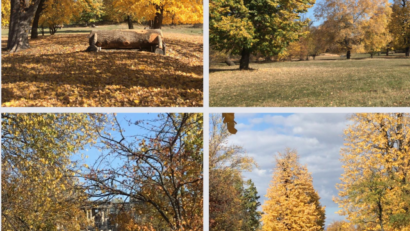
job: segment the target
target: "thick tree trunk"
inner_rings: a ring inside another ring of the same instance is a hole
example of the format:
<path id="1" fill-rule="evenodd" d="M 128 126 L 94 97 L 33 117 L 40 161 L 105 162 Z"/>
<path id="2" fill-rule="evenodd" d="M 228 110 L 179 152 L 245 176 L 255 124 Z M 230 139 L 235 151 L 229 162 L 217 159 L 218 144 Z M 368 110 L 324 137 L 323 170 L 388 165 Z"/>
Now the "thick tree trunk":
<path id="1" fill-rule="evenodd" d="M 89 36 L 89 46 L 86 51 L 96 51 L 100 48 L 107 49 L 135 49 L 146 50 L 160 54 L 165 54 L 165 43 L 163 42 L 163 38 L 161 30 L 157 30 L 153 29 L 154 30 L 105 30 L 107 31 L 100 30 L 96 31 L 92 31 Z"/>
<path id="2" fill-rule="evenodd" d="M 154 19 L 153 26 L 152 28 L 155 29 L 161 29 L 162 25 L 163 18 L 163 14 L 164 12 L 163 7 L 156 5 L 156 9 L 157 11 Z"/>
<path id="3" fill-rule="evenodd" d="M 35 14 L 32 26 L 31 35 L 31 39 L 35 39 L 38 38 L 38 25 L 41 14 L 44 9 L 44 4 L 45 0 L 40 0 L 38 7 Z"/>
<path id="4" fill-rule="evenodd" d="M 12 53 L 16 52 L 20 50 L 29 48 L 28 32 L 33 18 L 39 4 L 40 0 L 36 0 L 29 4 L 29 1 L 21 0 L 10 0 L 11 6 L 11 10 L 9 28 L 9 32 L 7 46 L 7 50 Z"/>
<path id="5" fill-rule="evenodd" d="M 348 50 L 346 55 L 347 59 L 350 59 L 351 57 L 351 52 L 352 51 Z"/>
<path id="6" fill-rule="evenodd" d="M 229 66 L 234 66 L 235 64 L 230 58 L 231 53 L 233 49 L 231 49 L 227 52 L 226 57 L 225 63 Z"/>
<path id="7" fill-rule="evenodd" d="M 316 55 L 313 55 L 313 60 L 315 60 Z"/>
<path id="8" fill-rule="evenodd" d="M 134 29 L 134 26 L 133 25 L 131 16 L 128 15 L 127 22 L 128 20 L 128 25 L 129 29 Z"/>
<path id="9" fill-rule="evenodd" d="M 240 70 L 249 70 L 249 66 L 251 50 L 248 48 L 243 48 L 242 52 L 242 56 L 240 60 Z"/>
<path id="10" fill-rule="evenodd" d="M 405 56 L 409 57 L 410 55 L 410 47 L 406 47 L 408 48 L 405 48 Z"/>

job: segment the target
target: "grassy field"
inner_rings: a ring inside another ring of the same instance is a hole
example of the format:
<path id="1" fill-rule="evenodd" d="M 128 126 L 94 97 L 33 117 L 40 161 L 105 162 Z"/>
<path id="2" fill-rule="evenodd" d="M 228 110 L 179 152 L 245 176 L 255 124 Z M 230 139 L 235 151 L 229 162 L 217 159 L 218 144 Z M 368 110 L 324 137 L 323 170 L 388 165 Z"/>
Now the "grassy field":
<path id="1" fill-rule="evenodd" d="M 223 64 L 210 66 L 210 107 L 237 107 L 241 106 L 250 107 L 381 107 L 410 107 L 410 59 L 405 57 L 401 54 L 397 54 L 388 58 L 384 56 L 376 56 L 371 60 L 366 54 L 353 56 L 354 60 L 347 60 L 337 56 L 317 57 L 315 61 L 276 62 L 270 63 L 251 63 L 252 71 L 239 71 L 237 67 L 229 67 Z"/>
<path id="2" fill-rule="evenodd" d="M 103 50 L 99 52 L 84 52 L 88 46 L 88 34 L 57 34 L 30 41 L 31 48 L 14 54 L 8 53 L 5 49 L 7 42 L 7 38 L 2 37 L 2 106 L 15 107 L 40 106 L 55 107 L 162 107 L 197 107 L 203 105 L 203 36 L 187 32 L 191 29 L 181 27 L 164 31 L 164 39 L 167 44 L 167 52 L 166 56 L 138 50 Z"/>

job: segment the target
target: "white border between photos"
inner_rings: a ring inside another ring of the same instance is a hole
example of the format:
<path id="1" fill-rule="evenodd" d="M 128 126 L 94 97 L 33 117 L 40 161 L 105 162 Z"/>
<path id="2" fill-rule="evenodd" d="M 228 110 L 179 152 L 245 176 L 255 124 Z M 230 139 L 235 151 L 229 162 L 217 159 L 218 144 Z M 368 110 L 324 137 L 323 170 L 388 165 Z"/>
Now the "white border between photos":
<path id="1" fill-rule="evenodd" d="M 388 113 L 401 112 L 406 113 L 410 113 L 410 108 L 398 107 L 388 107 L 384 108 L 378 107 L 348 107 L 344 108 L 336 107 L 332 108 L 326 107 L 291 107 L 251 108 L 219 107 L 209 108 L 209 51 L 209 0 L 204 0 L 204 17 L 203 24 L 204 28 L 203 33 L 204 44 L 203 42 L 204 60 L 203 66 L 204 68 L 204 94 L 203 98 L 204 108 L 177 108 L 173 107 L 157 108 L 146 107 L 130 108 L 102 107 L 96 108 L 64 107 L 49 108 L 31 107 L 5 108 L 0 106 L 0 113 L 33 113 L 37 112 L 52 113 L 139 113 L 160 113 L 165 112 L 184 113 L 204 113 L 204 156 L 203 165 L 204 173 L 203 196 L 203 231 L 209 230 L 209 113 L 216 113 L 228 112 L 241 113 L 367 113 L 375 113 L 379 112 Z"/>

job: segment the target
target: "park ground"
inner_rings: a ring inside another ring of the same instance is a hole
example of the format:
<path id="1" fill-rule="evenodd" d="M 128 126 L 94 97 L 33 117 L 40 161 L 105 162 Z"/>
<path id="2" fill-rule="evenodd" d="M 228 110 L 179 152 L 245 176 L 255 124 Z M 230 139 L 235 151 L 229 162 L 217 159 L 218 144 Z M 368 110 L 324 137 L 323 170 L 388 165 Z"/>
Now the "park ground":
<path id="1" fill-rule="evenodd" d="M 372 57 L 366 54 L 353 55 L 351 60 L 335 55 L 325 55 L 316 57 L 316 60 L 260 63 L 251 63 L 250 67 L 254 70 L 248 71 L 240 71 L 237 66 L 230 67 L 221 62 L 210 66 L 210 107 L 217 107 L 352 107 L 410 107 L 410 59 L 399 53 L 387 57 L 383 55 Z"/>
<path id="2" fill-rule="evenodd" d="M 203 105 L 203 43 L 202 28 L 195 28 L 191 25 L 183 25 L 163 28 L 164 40 L 167 45 L 166 56 L 143 51 L 129 50 L 103 50 L 99 52 L 85 52 L 88 46 L 88 35 L 92 29 L 100 30 L 107 29 L 128 29 L 126 24 L 102 26 L 95 28 L 86 27 L 64 28 L 51 36 L 46 32 L 46 36 L 39 35 L 39 39 L 30 40 L 30 49 L 11 54 L 6 51 L 8 29 L 2 29 L 2 106 L 10 107 L 27 107 L 31 106 L 60 107 L 155 107 L 163 106 L 172 107 L 197 107 Z M 143 29 L 143 26 L 134 25 L 135 29 Z"/>

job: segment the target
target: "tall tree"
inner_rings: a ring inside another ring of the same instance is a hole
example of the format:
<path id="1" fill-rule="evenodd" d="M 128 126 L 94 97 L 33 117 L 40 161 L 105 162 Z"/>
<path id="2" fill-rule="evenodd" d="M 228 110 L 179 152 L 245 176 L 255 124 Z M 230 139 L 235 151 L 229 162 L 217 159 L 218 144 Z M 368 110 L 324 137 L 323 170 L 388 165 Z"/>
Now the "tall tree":
<path id="1" fill-rule="evenodd" d="M 394 0 L 392 8 L 393 13 L 392 13 L 390 22 L 389 27 L 390 30 L 393 35 L 393 43 L 396 48 L 401 49 L 405 49 L 405 55 L 410 56 L 410 0 Z"/>
<path id="2" fill-rule="evenodd" d="M 2 156 L 2 228 L 8 230 L 56 230 L 58 226 L 71 230 L 80 230 L 86 221 L 85 216 L 79 207 L 86 199 L 85 192 L 80 186 L 75 174 L 78 169 L 75 162 L 69 160 L 72 155 L 96 138 L 92 124 L 96 117 L 84 114 L 10 114 L 2 114 Z"/>
<path id="3" fill-rule="evenodd" d="M 142 133 L 135 133 L 130 136 L 124 134 L 124 128 L 115 116 L 111 119 L 113 123 L 112 127 L 107 127 L 99 132 L 102 149 L 107 151 L 94 165 L 89 167 L 89 171 L 84 175 L 90 194 L 93 198 L 108 199 L 117 196 L 121 196 L 132 201 L 138 201 L 147 205 L 156 216 L 172 230 L 202 230 L 202 195 L 203 183 L 202 171 L 203 141 L 202 114 L 193 114 L 183 113 L 181 114 L 160 114 L 156 120 L 129 121 L 129 126 Z M 112 128 L 116 133 L 108 133 Z"/>
<path id="4" fill-rule="evenodd" d="M 377 39 L 386 32 L 385 27 L 389 21 L 385 20 L 369 20 L 372 19 L 381 19 L 380 13 L 388 15 L 390 6 L 388 0 L 348 0 L 344 1 L 340 0 L 326 0 L 319 3 L 315 11 L 315 15 L 318 20 L 323 20 L 324 22 L 321 27 L 327 31 L 330 35 L 331 40 L 328 42 L 338 44 L 341 51 L 345 51 L 347 59 L 350 59 L 352 51 L 364 51 L 362 43 L 365 38 L 366 30 L 363 29 L 366 28 L 377 31 L 370 31 L 378 36 L 372 36 L 369 33 L 366 39 L 372 41 L 370 50 L 376 45 L 381 46 L 386 45 L 387 41 Z M 379 22 L 379 26 L 373 24 Z"/>
<path id="5" fill-rule="evenodd" d="M 259 206 L 262 204 L 258 201 L 260 197 L 258 194 L 257 190 L 252 180 L 250 179 L 245 182 L 247 187 L 245 189 L 244 187 L 243 198 L 242 200 L 246 215 L 245 216 L 246 220 L 244 225 L 245 227 L 244 231 L 255 231 L 259 229 L 260 227 L 261 212 L 257 211 Z"/>
<path id="6" fill-rule="evenodd" d="M 341 151 L 344 173 L 341 179 L 342 183 L 337 185 L 340 197 L 333 199 L 341 206 L 340 215 L 346 215 L 350 222 L 366 228 L 374 228 L 378 230 L 391 230 L 395 228 L 400 231 L 410 227 L 410 157 L 409 153 L 410 147 L 410 115 L 401 113 L 387 114 L 374 113 L 376 114 L 354 114 L 351 119 L 353 124 L 345 130 L 345 147 Z"/>
<path id="7" fill-rule="evenodd" d="M 280 53 L 284 51 L 290 42 L 297 40 L 306 33 L 300 30 L 303 26 L 307 25 L 308 21 L 299 21 L 300 14 L 307 12 L 308 8 L 312 7 L 315 2 L 314 0 L 301 0 L 303 1 L 289 0 L 282 1 L 276 0 L 263 0 L 259 1 L 249 0 L 234 0 L 230 1 L 222 0 L 212 0 L 209 5 L 210 15 L 210 43 L 215 49 L 220 51 L 233 49 L 231 54 L 241 54 L 240 67 L 241 70 L 249 69 L 249 58 L 252 53 L 257 52 L 264 56 L 272 56 Z"/>
<path id="8" fill-rule="evenodd" d="M 266 195 L 268 199 L 262 206 L 264 214 L 262 214 L 263 230 L 269 231 L 284 230 L 290 230 L 294 231 L 303 230 L 309 231 L 318 230 L 324 230 L 325 208 L 320 205 L 318 193 L 313 188 L 312 178 L 306 167 L 300 165 L 296 151 L 288 149 L 283 153 L 279 153 L 276 157 L 276 166 L 273 173 L 273 179 Z"/>
<path id="9" fill-rule="evenodd" d="M 225 231 L 243 230 L 247 227 L 247 222 L 252 219 L 252 212 L 248 213 L 248 209 L 252 210 L 250 207 L 253 199 L 250 192 L 246 193 L 244 187 L 244 183 L 241 175 L 242 171 L 251 171 L 255 163 L 253 159 L 247 156 L 243 148 L 238 145 L 228 145 L 228 139 L 232 134 L 228 131 L 228 127 L 224 123 L 221 114 L 213 114 L 210 123 L 210 128 L 209 164 L 210 168 L 209 170 L 210 178 L 209 185 L 210 191 L 209 200 L 210 230 L 227 230 Z M 224 118 L 233 119 L 232 115 L 228 114 Z"/>

